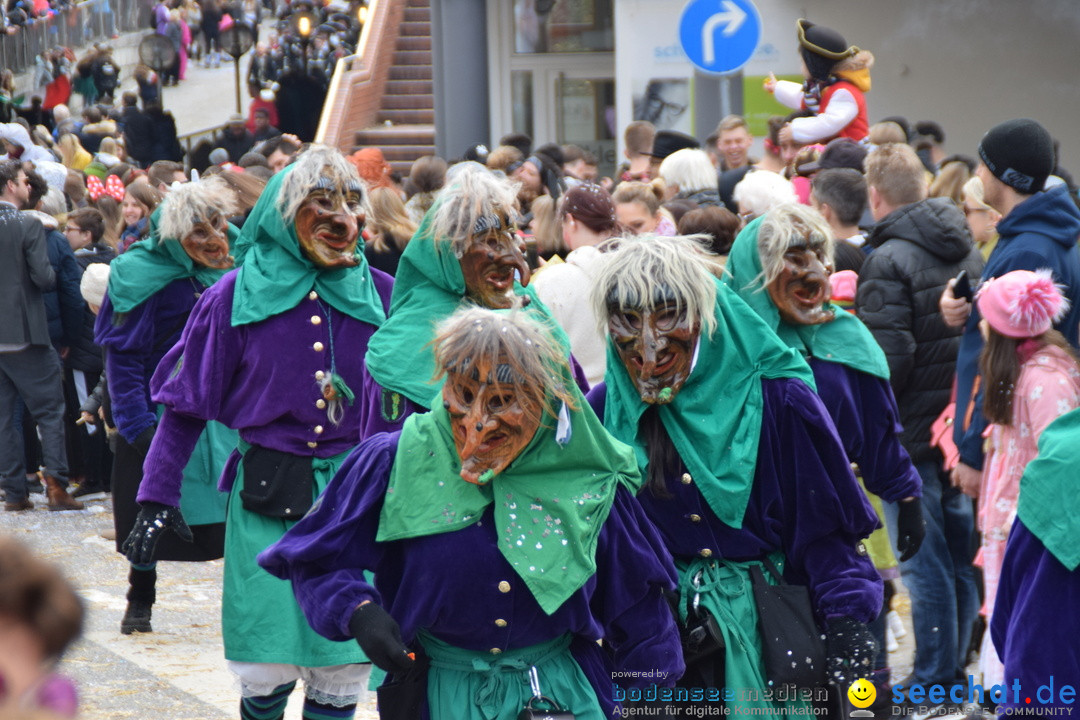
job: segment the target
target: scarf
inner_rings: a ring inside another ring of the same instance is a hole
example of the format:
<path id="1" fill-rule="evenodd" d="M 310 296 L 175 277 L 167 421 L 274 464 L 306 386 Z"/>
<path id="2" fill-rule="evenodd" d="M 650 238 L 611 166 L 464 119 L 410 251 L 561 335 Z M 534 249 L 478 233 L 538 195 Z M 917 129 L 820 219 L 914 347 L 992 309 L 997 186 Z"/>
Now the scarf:
<path id="1" fill-rule="evenodd" d="M 764 405 L 761 380 L 765 378 L 796 378 L 815 388 L 812 372 L 800 355 L 777 338 L 751 308 L 718 280 L 714 312 L 718 325 L 712 336 L 700 335 L 695 366 L 674 401 L 658 406 L 660 418 L 684 465 L 695 478 L 697 486 L 717 517 L 732 528 L 740 529 L 753 484 Z M 647 409 L 609 337 L 607 356 L 605 426 L 618 440 L 633 446 L 642 476 L 647 476 L 648 454 L 638 434 L 640 417 Z"/>
<path id="2" fill-rule="evenodd" d="M 636 493 L 641 482 L 631 449 L 608 434 L 567 372 L 563 372 L 563 383 L 572 392 L 576 409 L 562 408 L 559 430 L 569 423 L 569 439 L 555 429 L 555 418 L 546 415 L 529 444 L 513 462 L 486 485 L 474 485 L 459 477 L 461 462 L 456 450 L 448 413 L 437 394 L 431 412 L 412 415 L 404 422 L 379 523 L 377 540 L 381 542 L 452 532 L 476 523 L 492 503 L 499 549 L 545 612 L 551 615 L 596 573 L 595 554 L 600 531 L 609 514 L 619 483 Z"/>
<path id="3" fill-rule="evenodd" d="M 435 214 L 440 206 L 438 201 L 425 215 L 416 233 L 403 252 L 396 273 L 389 316 L 370 340 L 366 357 L 367 370 L 382 388 L 400 393 L 423 408 L 433 407 L 434 397 L 441 387 L 431 383 L 436 367 L 433 349 L 429 344 L 433 339 L 436 324 L 470 301 L 466 296 L 465 280 L 449 239 L 445 237 L 435 238 L 433 227 Z M 555 337 L 569 354 L 569 341 L 533 289 L 515 283 L 514 294 L 531 298 L 526 311 L 539 314 L 541 320 L 552 326 Z"/>
<path id="4" fill-rule="evenodd" d="M 178 238 L 160 238 L 158 230 L 158 220 L 163 207 L 159 206 L 151 215 L 149 235 L 142 241 L 136 242 L 112 261 L 108 284 L 108 293 L 115 315 L 130 312 L 173 281 L 186 278 L 193 278 L 207 288 L 231 270 L 205 267 L 194 263 L 183 248 Z M 239 232 L 235 226 L 228 224 L 227 229 L 230 248 L 235 245 Z"/>
<path id="5" fill-rule="evenodd" d="M 768 324 L 784 343 L 806 356 L 837 363 L 885 380 L 889 379 L 890 372 L 885 355 L 871 333 L 858 318 L 832 303 L 827 306 L 834 311 L 834 320 L 818 325 L 792 325 L 781 320 L 779 312 L 761 281 L 762 264 L 760 258 L 758 239 L 762 218 L 757 218 L 741 231 L 734 242 L 728 259 L 724 281 Z"/>
<path id="6" fill-rule="evenodd" d="M 244 224 L 237 248 L 237 260 L 244 263 L 238 272 L 233 298 L 231 325 L 235 327 L 258 322 L 296 307 L 313 288 L 331 306 L 354 319 L 377 326 L 385 320 L 385 312 L 363 251 L 363 241 L 358 242 L 355 254 L 358 264 L 349 268 L 320 269 L 303 255 L 293 221 L 284 219 L 278 206 L 281 185 L 286 174 L 293 169 L 289 166 L 271 178 Z"/>

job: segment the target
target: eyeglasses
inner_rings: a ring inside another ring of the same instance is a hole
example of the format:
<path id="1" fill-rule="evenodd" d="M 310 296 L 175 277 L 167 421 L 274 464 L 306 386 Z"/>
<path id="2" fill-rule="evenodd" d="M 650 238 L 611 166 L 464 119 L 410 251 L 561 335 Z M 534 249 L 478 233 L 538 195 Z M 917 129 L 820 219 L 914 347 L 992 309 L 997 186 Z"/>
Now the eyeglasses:
<path id="1" fill-rule="evenodd" d="M 965 205 L 963 208 L 963 211 L 966 218 L 976 213 L 985 213 L 989 211 L 985 208 L 972 208 Z"/>

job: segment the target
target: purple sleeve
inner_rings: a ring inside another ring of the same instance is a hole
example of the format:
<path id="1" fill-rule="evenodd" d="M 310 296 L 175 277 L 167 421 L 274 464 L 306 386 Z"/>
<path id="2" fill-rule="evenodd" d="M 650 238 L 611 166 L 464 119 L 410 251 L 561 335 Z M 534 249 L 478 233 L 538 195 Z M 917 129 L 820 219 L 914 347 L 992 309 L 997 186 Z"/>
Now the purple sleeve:
<path id="1" fill-rule="evenodd" d="M 117 326 L 113 322 L 114 316 L 110 300 L 106 294 L 95 325 L 95 342 L 106 350 L 106 372 L 113 418 L 121 435 L 130 443 L 134 442 L 144 430 L 156 423 L 156 414 L 151 406 L 146 383 L 146 367 L 150 360 L 153 337 L 153 322 L 145 303 L 127 313 L 123 323 Z"/>
<path id="2" fill-rule="evenodd" d="M 375 542 L 382 505 L 397 445 L 398 434 L 378 434 L 361 444 L 346 460 L 311 510 L 277 542 L 259 555 L 258 563 L 274 576 L 291 581 L 296 599 L 313 629 L 328 639 L 339 641 L 351 639 L 348 623 L 356 607 L 365 600 L 381 603 L 381 597 L 364 576 L 364 570 L 374 570 L 381 554 L 379 544 Z"/>
<path id="3" fill-rule="evenodd" d="M 887 381 L 834 362 L 827 362 L 814 358 L 810 363 L 813 370 L 819 396 L 832 417 L 849 459 L 858 464 L 867 489 L 887 501 L 894 502 L 913 496 L 921 496 L 921 480 L 900 440 L 901 426 L 892 388 Z"/>
<path id="4" fill-rule="evenodd" d="M 867 623 L 878 615 L 882 602 L 882 581 L 860 542 L 880 525 L 876 515 L 855 479 L 834 426 L 818 396 L 801 382 L 787 381 L 780 385 L 765 381 L 767 396 L 777 389 L 783 389 L 785 410 L 769 429 L 763 426 L 758 473 L 763 462 L 774 463 L 771 471 L 781 480 L 783 499 L 783 547 L 788 563 L 784 575 L 799 576 L 809 586 L 814 606 L 821 618 L 848 616 Z"/>
<path id="5" fill-rule="evenodd" d="M 204 292 L 192 311 L 177 342 L 164 355 L 151 378 L 150 389 L 154 401 L 185 415 L 205 421 L 220 419 L 224 396 L 230 388 L 231 380 L 239 369 L 243 353 L 243 328 L 231 327 L 232 283 L 219 282 Z"/>
<path id="6" fill-rule="evenodd" d="M 363 371 L 361 416 L 360 421 L 360 441 L 380 432 L 395 432 L 401 429 L 406 418 L 415 413 L 428 411 L 400 393 L 386 390 L 380 386 L 376 380 L 370 376 L 365 366 Z"/>
<path id="7" fill-rule="evenodd" d="M 184 469 L 206 424 L 205 421 L 178 413 L 167 407 L 163 414 L 144 463 L 143 476 L 137 496 L 138 502 L 157 502 L 179 508 Z"/>
<path id="8" fill-rule="evenodd" d="M 1072 707 L 1072 702 L 1058 702 L 1057 688 L 1080 685 L 1080 653 L 1076 640 L 1080 635 L 1080 614 L 1075 609 L 1080 606 L 1080 568 L 1070 571 L 1054 557 L 1030 530 L 1018 518 L 1011 530 L 1005 554 L 990 626 L 991 638 L 1005 666 L 1005 677 L 1011 682 L 1018 681 L 1024 692 L 1015 697 L 1011 691 L 1002 705 L 1011 710 L 1017 708 Z M 1054 676 L 1055 692 L 1049 703 L 1046 694 L 1037 695 L 1035 691 Z M 1024 697 L 1031 697 L 1033 705 L 1026 705 Z"/>
<path id="9" fill-rule="evenodd" d="M 641 687 L 653 684 L 656 671 L 664 671 L 666 680 L 655 684 L 671 687 L 684 671 L 680 638 L 673 614 L 663 592 L 674 590 L 677 580 L 673 562 L 658 532 L 637 501 L 626 488 L 620 486 L 609 517 L 601 533 L 597 553 L 596 591 L 591 602 L 595 614 L 603 623 L 605 642 L 613 651 L 614 670 L 654 673 L 625 682 L 624 686 Z M 628 568 L 634 568 L 634 583 L 628 583 Z"/>

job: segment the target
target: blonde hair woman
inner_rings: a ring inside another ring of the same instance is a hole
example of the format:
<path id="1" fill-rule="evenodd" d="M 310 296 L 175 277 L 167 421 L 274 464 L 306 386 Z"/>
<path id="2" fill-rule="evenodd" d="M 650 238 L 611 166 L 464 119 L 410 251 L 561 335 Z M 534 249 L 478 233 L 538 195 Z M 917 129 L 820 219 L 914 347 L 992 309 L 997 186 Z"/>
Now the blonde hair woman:
<path id="1" fill-rule="evenodd" d="M 391 275 L 395 275 L 401 255 L 417 228 L 416 224 L 410 219 L 404 203 L 396 190 L 390 187 L 379 187 L 371 190 L 369 197 L 371 206 L 367 227 L 370 234 L 364 252 L 370 265 Z"/>

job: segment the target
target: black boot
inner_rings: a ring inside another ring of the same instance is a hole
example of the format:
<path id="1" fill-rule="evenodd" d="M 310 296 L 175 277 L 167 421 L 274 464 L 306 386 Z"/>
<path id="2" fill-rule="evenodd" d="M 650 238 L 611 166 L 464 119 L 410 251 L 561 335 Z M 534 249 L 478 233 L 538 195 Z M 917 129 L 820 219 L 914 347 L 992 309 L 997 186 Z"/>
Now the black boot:
<path id="1" fill-rule="evenodd" d="M 122 634 L 129 635 L 135 632 L 152 632 L 151 619 L 151 610 L 156 598 L 156 569 L 142 570 L 131 567 L 129 574 L 129 589 L 127 593 L 128 604 L 122 621 L 120 630 Z"/>

